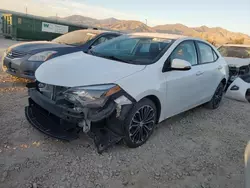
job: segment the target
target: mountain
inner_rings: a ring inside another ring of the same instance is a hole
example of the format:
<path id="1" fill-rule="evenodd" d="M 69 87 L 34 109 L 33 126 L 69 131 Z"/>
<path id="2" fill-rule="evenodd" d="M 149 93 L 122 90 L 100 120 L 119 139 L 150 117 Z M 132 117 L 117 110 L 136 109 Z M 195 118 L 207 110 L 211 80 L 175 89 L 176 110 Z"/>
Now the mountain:
<path id="1" fill-rule="evenodd" d="M 139 21 L 129 20 L 119 20 L 115 18 L 101 19 L 100 20 L 87 17 L 79 15 L 74 15 L 62 18 L 56 17 L 51 17 L 49 18 L 67 21 L 72 23 L 85 25 L 89 25 L 93 27 L 98 27 L 129 32 L 159 32 L 164 33 L 177 34 L 202 38 L 210 42 L 219 44 L 228 43 L 234 43 L 240 40 L 247 44 L 250 44 L 250 36 L 242 33 L 234 32 L 229 31 L 223 28 L 217 27 L 210 28 L 206 26 L 196 27 L 189 27 L 182 24 L 171 24 L 159 25 L 154 27 L 150 27 L 143 23 Z"/>
<path id="2" fill-rule="evenodd" d="M 105 19 L 99 20 L 99 24 L 107 25 L 111 25 L 116 23 L 120 21 L 121 20 L 119 20 L 115 18 L 107 18 L 109 19 Z"/>
<path id="3" fill-rule="evenodd" d="M 70 16 L 63 18 L 63 20 L 73 23 L 77 24 L 88 25 L 95 25 L 98 21 L 97 19 L 89 18 L 91 17 L 86 17 L 78 15 L 74 15 Z"/>
<path id="4" fill-rule="evenodd" d="M 154 32 L 154 29 L 153 29 L 145 24 L 141 22 L 137 21 L 120 20 L 120 21 L 115 22 L 115 23 L 110 25 L 104 24 L 98 25 L 98 26 L 115 30 L 118 30 L 128 32 Z"/>
<path id="5" fill-rule="evenodd" d="M 197 37 L 199 36 L 199 32 L 182 24 L 168 24 L 164 25 L 159 25 L 152 28 L 157 32 L 165 33 L 176 34 L 191 36 L 197 36 Z"/>
<path id="6" fill-rule="evenodd" d="M 92 18 L 79 15 L 71 15 L 73 16 L 63 17 L 65 18 L 59 17 L 54 16 L 48 17 L 52 19 L 62 20 L 77 24 L 88 25 L 94 26 L 101 25 L 99 26 L 104 25 L 111 25 L 115 23 L 121 21 L 119 20 L 114 18 L 102 19 L 100 20 Z"/>
<path id="7" fill-rule="evenodd" d="M 180 24 L 168 24 L 164 25 L 161 25 L 153 27 L 157 32 L 162 32 L 167 33 L 178 34 L 202 38 L 211 42 L 218 43 L 218 44 L 229 43 L 233 43 L 237 40 L 244 39 L 244 43 L 250 44 L 250 36 L 247 35 L 242 33 L 232 32 L 222 28 L 218 27 L 216 27 L 210 28 L 206 26 L 196 27 L 188 27 L 184 25 Z"/>

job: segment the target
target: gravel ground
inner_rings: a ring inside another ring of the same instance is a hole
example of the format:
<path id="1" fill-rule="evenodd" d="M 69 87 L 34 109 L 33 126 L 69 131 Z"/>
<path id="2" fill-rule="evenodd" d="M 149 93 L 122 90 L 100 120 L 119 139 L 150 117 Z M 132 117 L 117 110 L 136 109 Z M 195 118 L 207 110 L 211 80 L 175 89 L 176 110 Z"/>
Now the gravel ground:
<path id="1" fill-rule="evenodd" d="M 63 188 L 80 187 L 109 187 L 113 188 L 128 187 L 140 188 L 159 187 L 184 188 L 202 188 L 243 187 L 243 174 L 244 170 L 243 155 L 245 146 L 250 137 L 250 131 L 249 104 L 224 99 L 221 107 L 216 110 L 208 110 L 202 107 L 197 108 L 172 118 L 160 124 L 148 142 L 138 149 L 130 149 L 121 144 L 117 145 L 100 155 L 96 151 L 92 141 L 82 134 L 79 140 L 71 142 L 63 142 L 47 137 L 32 127 L 26 120 L 24 114 L 24 108 L 27 103 L 27 92 L 22 88 L 0 93 L 0 117 L 1 121 L 0 132 L 0 187 L 6 188 L 15 187 L 21 188 L 36 187 L 40 188 L 47 187 Z"/>

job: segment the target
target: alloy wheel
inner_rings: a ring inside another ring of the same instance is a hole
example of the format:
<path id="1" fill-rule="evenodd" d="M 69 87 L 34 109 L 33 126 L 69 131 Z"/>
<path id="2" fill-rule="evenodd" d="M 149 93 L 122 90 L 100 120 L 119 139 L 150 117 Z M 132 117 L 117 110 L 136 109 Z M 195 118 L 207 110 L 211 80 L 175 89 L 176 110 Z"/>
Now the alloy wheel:
<path id="1" fill-rule="evenodd" d="M 219 87 L 216 91 L 214 97 L 214 106 L 217 107 L 218 107 L 222 99 L 223 93 L 223 87 Z"/>
<path id="2" fill-rule="evenodd" d="M 153 130 L 155 122 L 155 113 L 154 109 L 150 106 L 149 105 L 145 105 L 138 109 L 134 115 L 129 126 L 129 136 L 132 142 L 137 144 L 142 142 L 148 139 L 148 138 L 151 134 Z"/>

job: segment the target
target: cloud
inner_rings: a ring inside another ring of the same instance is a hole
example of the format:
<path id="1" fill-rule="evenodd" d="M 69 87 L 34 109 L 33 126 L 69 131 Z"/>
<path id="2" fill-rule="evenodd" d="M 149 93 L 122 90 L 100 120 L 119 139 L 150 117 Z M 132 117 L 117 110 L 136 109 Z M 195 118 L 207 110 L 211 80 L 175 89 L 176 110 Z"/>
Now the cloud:
<path id="1" fill-rule="evenodd" d="M 98 6 L 89 5 L 85 3 L 80 3 L 75 1 L 69 0 L 17 0 L 19 1 L 13 0 L 3 0 L 3 2 L 1 2 L 1 8 L 16 11 L 25 13 L 27 6 L 28 13 L 40 16 L 55 16 L 56 14 L 61 17 L 77 14 L 90 17 L 99 19 L 103 19 L 113 17 L 115 17 L 119 19 L 138 19 L 140 18 L 136 15 L 126 14 L 121 12 L 110 9 L 108 9 Z"/>
<path id="2" fill-rule="evenodd" d="M 28 14 L 31 14 L 39 16 L 55 16 L 64 17 L 72 15 L 80 15 L 98 19 L 103 19 L 113 17 L 124 20 L 136 20 L 140 21 L 144 23 L 146 18 L 145 15 L 141 15 L 127 14 L 123 12 L 105 8 L 98 6 L 90 5 L 84 2 L 79 2 L 72 0 L 15 0 L 1 0 L 1 9 L 5 9 L 25 13 L 26 11 L 26 6 Z M 164 20 L 158 20 L 148 19 L 148 25 L 153 26 L 159 24 L 165 24 Z"/>

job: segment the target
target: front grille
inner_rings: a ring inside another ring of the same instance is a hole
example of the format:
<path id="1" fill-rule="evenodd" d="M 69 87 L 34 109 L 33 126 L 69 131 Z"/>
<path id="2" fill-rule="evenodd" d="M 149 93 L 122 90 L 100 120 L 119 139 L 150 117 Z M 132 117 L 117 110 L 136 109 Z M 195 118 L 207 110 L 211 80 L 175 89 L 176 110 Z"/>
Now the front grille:
<path id="1" fill-rule="evenodd" d="M 7 70 L 11 72 L 16 73 L 18 70 L 14 68 L 10 67 L 8 67 Z"/>
<path id="2" fill-rule="evenodd" d="M 246 66 L 241 66 L 239 69 L 239 74 L 242 75 L 248 74 L 250 70 L 249 65 L 244 65 Z"/>
<path id="3" fill-rule="evenodd" d="M 34 76 L 34 71 L 24 71 L 24 74 L 30 76 Z"/>
<path id="4" fill-rule="evenodd" d="M 246 75 L 248 75 L 250 72 L 250 65 L 244 65 L 246 66 L 242 66 L 238 68 L 233 66 L 229 66 L 229 74 L 230 78 L 232 81 L 239 76 Z"/>
<path id="5" fill-rule="evenodd" d="M 11 59 L 24 57 L 24 56 L 28 54 L 24 52 L 16 51 L 13 50 L 7 53 L 7 57 L 11 58 Z"/>

